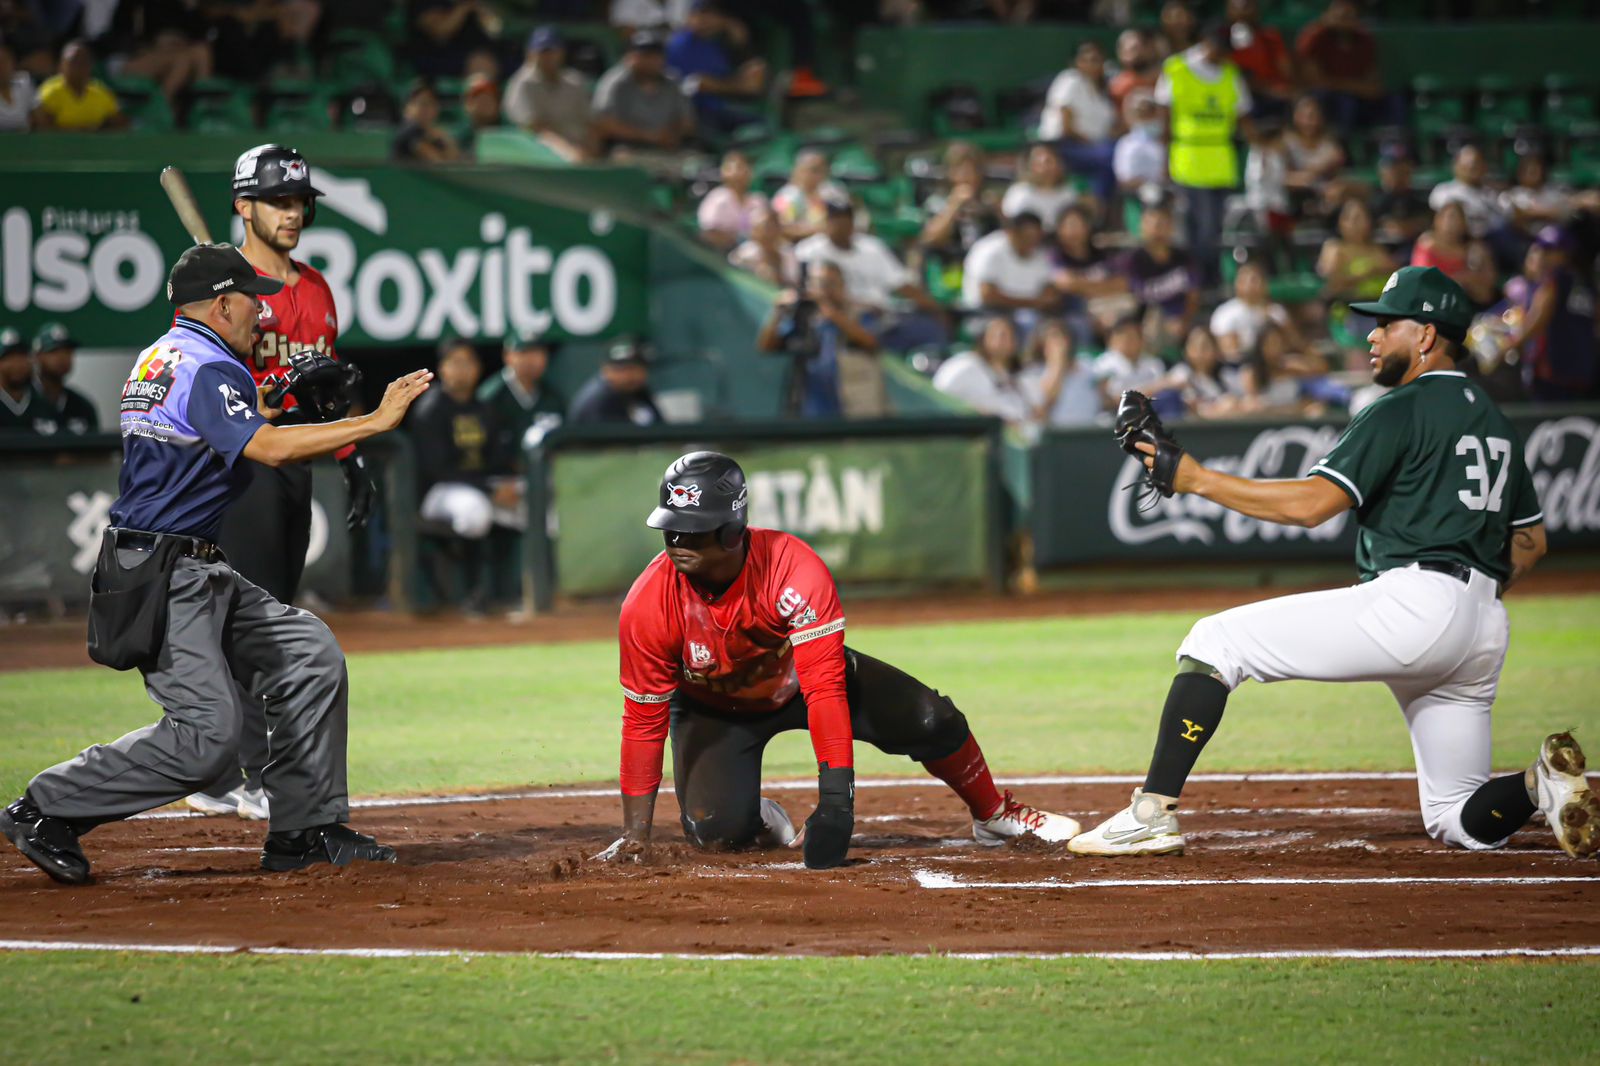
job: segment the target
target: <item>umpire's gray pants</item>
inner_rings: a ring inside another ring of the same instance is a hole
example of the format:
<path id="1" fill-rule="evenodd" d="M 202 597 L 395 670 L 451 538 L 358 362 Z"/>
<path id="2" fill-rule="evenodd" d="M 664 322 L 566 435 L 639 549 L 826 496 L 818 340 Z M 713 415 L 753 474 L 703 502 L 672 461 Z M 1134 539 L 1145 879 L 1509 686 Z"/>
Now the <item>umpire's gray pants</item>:
<path id="1" fill-rule="evenodd" d="M 90 747 L 75 758 L 38 774 L 27 792 L 43 812 L 87 826 L 118 820 L 183 798 L 215 780 L 235 762 L 244 713 L 242 689 L 264 701 L 271 755 L 263 774 L 272 831 L 298 830 L 348 820 L 346 761 L 348 683 L 343 654 L 327 625 L 309 612 L 282 604 L 222 563 L 204 563 L 188 557 L 178 559 L 169 586 L 167 638 L 155 668 L 143 671 L 147 693 L 166 712 L 160 721 L 109 744 Z M 120 549 L 123 565 L 136 565 L 142 553 Z"/>

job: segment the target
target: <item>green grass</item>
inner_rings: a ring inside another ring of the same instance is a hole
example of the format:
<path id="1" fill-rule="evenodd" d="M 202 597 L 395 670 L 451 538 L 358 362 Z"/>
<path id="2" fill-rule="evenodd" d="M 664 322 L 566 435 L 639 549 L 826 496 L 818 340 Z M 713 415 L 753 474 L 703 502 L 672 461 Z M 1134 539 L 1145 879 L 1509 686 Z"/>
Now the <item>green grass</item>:
<path id="1" fill-rule="evenodd" d="M 1034 1063 L 1051 1061 L 1229 1063 L 1594 1061 L 1593 988 L 1600 966 L 1573 963 L 1365 962 L 1235 962 L 973 961 L 931 957 L 724 962 L 642 961 L 625 963 L 503 958 L 379 960 L 71 955 L 40 957 L 0 956 L 0 991 L 10 1003 L 40 1003 L 6 1038 L 9 1062 L 457 1062 Z"/>
<path id="2" fill-rule="evenodd" d="M 372 1061 L 976 1062 L 1107 1061 L 1249 1062 L 1595 1061 L 1600 1047 L 1591 1018 L 1600 964 L 1499 962 L 1181 963 L 893 958 L 749 962 L 583 961 L 504 958 L 391 960 L 0 953 L 0 997 L 33 1006 L 6 1039 L 5 1062 Z M 358 794 L 453 790 L 615 778 L 620 707 L 614 643 L 362 655 L 352 658 L 351 787 Z M 1171 670 L 1172 652 L 1195 617 L 1188 613 L 852 630 L 852 645 L 898 665 L 956 698 L 1000 773 L 1142 770 Z M 1408 769 L 1412 759 L 1402 719 L 1383 687 L 1293 684 L 1241 688 L 1200 769 Z M 1600 743 L 1600 596 L 1512 600 L 1513 641 L 1495 714 L 1497 765 L 1524 765 L 1544 732 L 1577 724 Z M 132 676 L 89 669 L 5 674 L 0 680 L 0 795 L 15 795 L 42 766 L 152 721 L 157 713 Z M 804 776 L 812 766 L 807 738 L 794 733 L 768 749 L 768 774 Z M 860 751 L 862 773 L 918 773 L 909 762 Z"/>
<path id="3" fill-rule="evenodd" d="M 352 656 L 351 785 L 356 794 L 420 792 L 615 779 L 620 709 L 614 642 Z M 851 645 L 901 667 L 947 693 L 964 709 L 997 772 L 1142 771 L 1172 671 L 1172 655 L 1195 616 L 1174 613 L 852 630 Z M 1245 684 L 1231 700 L 1226 724 L 1206 752 L 1200 769 L 1408 769 L 1412 758 L 1403 720 L 1386 689 L 1377 685 L 1325 685 L 1295 682 L 1269 686 Z M 1600 741 L 1600 597 L 1513 599 L 1513 640 L 1495 712 L 1497 766 L 1525 765 L 1543 734 L 1576 724 Z M 14 795 L 38 769 L 154 720 L 156 712 L 133 675 L 90 668 L 2 675 L 0 719 L 9 725 L 0 750 L 0 795 Z M 768 774 L 804 777 L 813 767 L 808 740 L 799 733 L 781 737 L 768 751 Z M 861 773 L 920 773 L 907 760 L 859 750 Z"/>

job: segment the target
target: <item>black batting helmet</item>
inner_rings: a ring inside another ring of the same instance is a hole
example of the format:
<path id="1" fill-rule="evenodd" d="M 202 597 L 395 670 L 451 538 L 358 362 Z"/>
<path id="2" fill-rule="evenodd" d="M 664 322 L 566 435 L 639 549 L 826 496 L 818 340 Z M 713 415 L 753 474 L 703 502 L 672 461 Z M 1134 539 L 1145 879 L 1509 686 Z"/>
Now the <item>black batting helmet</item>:
<path id="1" fill-rule="evenodd" d="M 306 196 L 305 224 L 309 225 L 314 220 L 316 200 L 322 193 L 312 186 L 309 164 L 296 149 L 275 144 L 263 144 L 255 147 L 240 155 L 236 161 L 232 183 L 233 198 L 267 199 L 285 196 Z"/>
<path id="2" fill-rule="evenodd" d="M 727 455 L 710 451 L 697 451 L 682 456 L 667 468 L 661 482 L 659 504 L 648 517 L 647 526 L 658 530 L 693 533 L 718 532 L 721 544 L 730 550 L 740 542 L 747 524 L 747 490 L 744 472 L 737 462 Z"/>

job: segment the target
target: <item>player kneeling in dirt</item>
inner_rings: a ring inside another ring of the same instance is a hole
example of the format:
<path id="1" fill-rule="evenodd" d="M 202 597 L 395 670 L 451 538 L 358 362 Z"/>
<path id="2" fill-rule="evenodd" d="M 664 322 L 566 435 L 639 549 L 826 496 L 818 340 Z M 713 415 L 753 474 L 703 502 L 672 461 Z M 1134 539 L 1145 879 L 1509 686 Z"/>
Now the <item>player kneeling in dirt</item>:
<path id="1" fill-rule="evenodd" d="M 752 846 L 802 846 L 807 867 L 826 868 L 843 864 L 853 829 L 853 739 L 920 761 L 969 805 L 978 842 L 989 846 L 1026 835 L 1049 842 L 1067 842 L 1080 828 L 1073 819 L 1024 806 L 998 791 L 965 717 L 950 700 L 894 667 L 844 646 L 845 620 L 834 581 L 826 566 L 803 540 L 777 530 L 747 528 L 745 473 L 732 458 L 704 450 L 685 455 L 668 467 L 647 525 L 664 532 L 665 548 L 635 581 L 622 607 L 620 625 L 621 680 L 625 698 L 620 771 L 625 834 L 598 857 L 607 860 L 637 856 L 649 840 L 667 738 L 672 739 L 675 787 L 685 836 L 700 849 L 727 850 Z M 819 805 L 798 835 L 781 805 L 758 794 L 765 744 L 782 731 L 809 729 L 819 765 Z"/>

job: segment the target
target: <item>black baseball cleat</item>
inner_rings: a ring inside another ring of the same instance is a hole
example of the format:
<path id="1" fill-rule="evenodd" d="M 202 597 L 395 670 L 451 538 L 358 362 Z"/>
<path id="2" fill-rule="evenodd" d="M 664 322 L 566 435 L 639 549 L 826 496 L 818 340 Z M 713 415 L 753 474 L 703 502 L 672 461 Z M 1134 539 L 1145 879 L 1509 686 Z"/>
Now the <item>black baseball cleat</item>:
<path id="1" fill-rule="evenodd" d="M 78 842 L 77 834 L 64 819 L 45 815 L 24 795 L 0 811 L 0 833 L 4 833 L 22 854 L 57 882 L 76 885 L 90 881 L 90 865 Z"/>
<path id="2" fill-rule="evenodd" d="M 398 856 L 394 848 L 380 844 L 373 838 L 359 833 L 342 824 L 335 823 L 300 831 L 269 833 L 262 856 L 261 869 L 276 872 L 286 872 L 322 863 L 345 866 L 357 861 L 393 863 Z"/>

